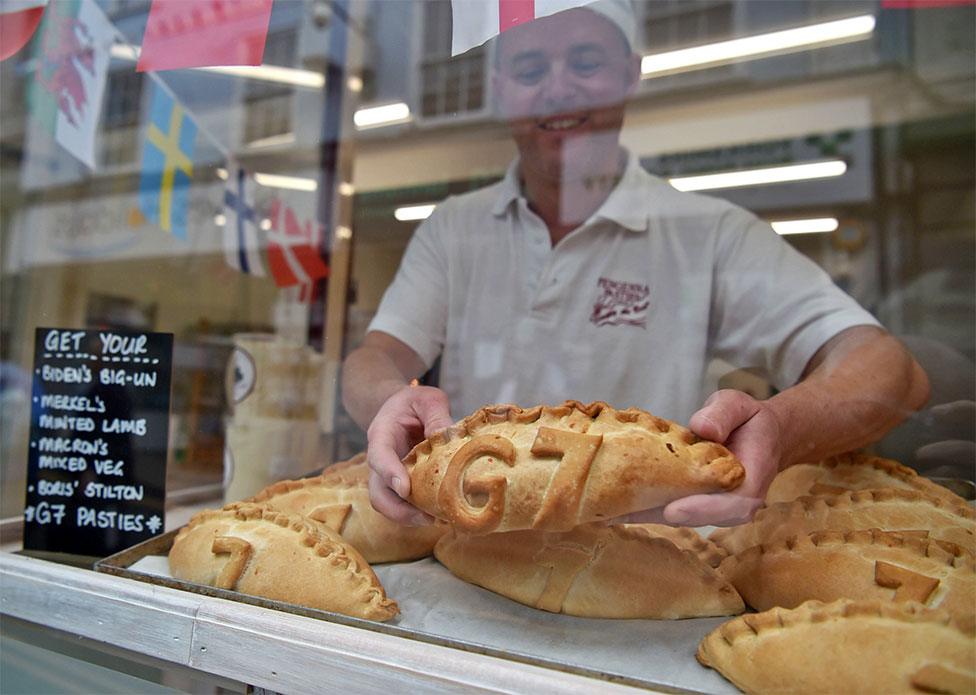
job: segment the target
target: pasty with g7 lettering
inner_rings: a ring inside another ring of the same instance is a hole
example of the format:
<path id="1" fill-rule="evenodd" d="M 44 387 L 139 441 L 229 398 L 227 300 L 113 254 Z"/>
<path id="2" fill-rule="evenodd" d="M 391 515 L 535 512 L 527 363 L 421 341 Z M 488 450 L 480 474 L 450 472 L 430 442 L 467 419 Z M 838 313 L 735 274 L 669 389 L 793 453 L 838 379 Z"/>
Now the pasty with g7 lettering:
<path id="1" fill-rule="evenodd" d="M 458 577 L 528 606 L 552 612 L 584 617 L 669 619 L 736 614 L 744 609 L 743 602 L 732 586 L 691 551 L 681 549 L 665 538 L 631 527 L 590 524 L 565 532 L 549 532 L 530 530 L 482 535 L 467 535 L 452 530 L 435 545 L 435 557 Z"/>
<path id="2" fill-rule="evenodd" d="M 721 625 L 703 639 L 696 654 L 699 662 L 717 670 L 745 693 L 819 694 L 832 693 L 881 693 L 892 695 L 903 693 L 937 693 L 972 694 L 976 688 L 976 635 L 972 624 L 953 620 L 948 612 L 924 607 L 914 602 L 860 601 L 842 600 L 827 604 L 811 600 L 794 609 L 776 608 L 757 614 L 745 614 Z"/>
<path id="3" fill-rule="evenodd" d="M 376 575 L 357 551 L 328 529 L 313 525 L 300 517 L 267 510 L 255 505 L 242 505 L 230 510 L 200 512 L 177 535 L 169 555 L 170 572 L 177 579 L 372 620 L 383 621 L 393 618 L 399 611 L 396 602 L 388 599 Z"/>
<path id="4" fill-rule="evenodd" d="M 813 599 L 827 602 L 843 598 L 862 600 L 916 601 L 930 608 L 943 608 L 959 618 L 976 619 L 976 566 L 973 555 L 955 544 L 872 529 L 855 531 L 822 531 L 794 536 L 782 541 L 754 546 L 723 561 L 719 568 L 720 574 L 732 583 L 750 606 L 760 611 L 777 606 L 791 608 Z"/>
<path id="5" fill-rule="evenodd" d="M 347 461 L 338 463 L 326 469 L 321 475 L 305 479 L 282 481 L 269 486 L 244 502 L 259 504 L 266 508 L 290 514 L 298 514 L 324 525 L 338 533 L 371 563 L 410 561 L 430 555 L 436 542 L 446 530 L 445 525 L 432 525 L 417 527 L 404 526 L 390 520 L 375 510 L 370 503 L 368 489 L 369 470 L 364 453 Z"/>
<path id="6" fill-rule="evenodd" d="M 976 546 L 974 531 L 974 512 L 968 505 L 914 491 L 891 489 L 880 489 L 848 492 L 829 496 L 802 497 L 794 501 L 772 504 L 757 511 L 752 521 L 739 526 L 717 529 L 709 538 L 734 555 L 755 545 L 782 541 L 790 536 L 825 530 L 849 531 L 875 528 L 912 534 L 919 537 L 950 541 L 972 552 Z"/>
<path id="7" fill-rule="evenodd" d="M 802 496 L 817 496 L 839 494 L 854 490 L 890 488 L 912 490 L 947 499 L 956 503 L 966 503 L 963 499 L 946 488 L 918 475 L 916 471 L 895 461 L 859 452 L 854 452 L 828 458 L 816 463 L 806 463 L 790 466 L 776 476 L 766 494 L 766 504 L 790 501 Z"/>
<path id="8" fill-rule="evenodd" d="M 555 407 L 539 406 L 525 410 L 513 405 L 488 406 L 417 445 L 403 461 L 411 475 L 411 502 L 420 509 L 469 533 L 486 533 L 525 529 L 567 531 L 583 523 L 612 518 L 659 506 L 688 495 L 732 490 L 742 482 L 746 473 L 737 458 L 720 444 L 701 440 L 686 428 L 637 409 L 617 410 L 599 401 L 586 406 L 574 400 Z"/>

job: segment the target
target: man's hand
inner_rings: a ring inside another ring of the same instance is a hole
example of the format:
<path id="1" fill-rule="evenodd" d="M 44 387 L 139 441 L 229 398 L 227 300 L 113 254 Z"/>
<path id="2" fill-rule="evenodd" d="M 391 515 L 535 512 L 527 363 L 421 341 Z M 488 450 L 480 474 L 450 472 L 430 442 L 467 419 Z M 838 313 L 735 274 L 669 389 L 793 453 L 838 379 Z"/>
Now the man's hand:
<path id="1" fill-rule="evenodd" d="M 691 418 L 690 429 L 702 438 L 722 443 L 738 457 L 747 472 L 742 484 L 732 492 L 694 495 L 676 500 L 664 507 L 628 515 L 621 520 L 629 523 L 648 522 L 687 526 L 700 526 L 707 525 L 726 526 L 746 523 L 762 504 L 766 491 L 779 469 L 782 452 L 780 425 L 766 401 L 759 401 L 740 391 L 728 389 L 715 392 Z"/>
<path id="2" fill-rule="evenodd" d="M 367 458 L 371 471 L 369 483 L 370 500 L 374 508 L 388 518 L 402 524 L 418 526 L 431 523 L 431 518 L 404 500 L 410 495 L 410 477 L 401 460 L 419 441 L 452 425 L 446 394 L 438 388 L 422 386 L 404 386 L 384 402 L 367 430 Z"/>

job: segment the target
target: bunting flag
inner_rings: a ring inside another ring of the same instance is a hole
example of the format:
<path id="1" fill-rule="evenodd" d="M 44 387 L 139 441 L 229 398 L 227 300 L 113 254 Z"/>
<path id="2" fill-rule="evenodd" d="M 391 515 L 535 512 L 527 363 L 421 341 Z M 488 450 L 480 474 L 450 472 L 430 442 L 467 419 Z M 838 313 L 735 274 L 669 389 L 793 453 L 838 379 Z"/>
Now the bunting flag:
<path id="1" fill-rule="evenodd" d="M 282 287 L 297 285 L 307 285 L 321 278 L 328 276 L 329 270 L 319 251 L 319 244 L 321 237 L 321 227 L 308 221 L 301 226 L 294 211 L 276 198 L 272 201 L 271 216 L 272 228 L 269 234 L 268 261 L 271 273 L 277 286 Z"/>
<path id="2" fill-rule="evenodd" d="M 32 116 L 52 135 L 58 143 L 90 168 L 95 168 L 95 140 L 107 77 L 111 46 L 114 42 L 115 29 L 93 0 L 60 0 L 51 5 L 45 14 L 37 45 L 36 65 L 28 96 Z"/>
<path id="3" fill-rule="evenodd" d="M 187 239 L 186 224 L 190 180 L 193 174 L 193 155 L 197 126 L 174 97 L 153 81 L 151 83 L 151 99 L 143 149 L 142 167 L 140 179 L 139 202 L 140 210 L 147 219 L 182 240 Z"/>
<path id="4" fill-rule="evenodd" d="M 33 35 L 41 21 L 48 0 L 1 0 L 0 5 L 0 61 L 7 59 L 24 47 Z"/>
<path id="5" fill-rule="evenodd" d="M 229 162 L 227 187 L 225 191 L 225 222 L 223 232 L 223 244 L 227 263 L 241 273 L 265 277 L 265 271 L 261 256 L 260 230 L 257 217 L 250 194 L 249 178 L 246 171 L 233 162 Z"/>
<path id="6" fill-rule="evenodd" d="M 209 0 L 205 2 L 194 2 L 187 0 L 152 0 L 136 71 L 156 71 L 196 67 L 242 65 L 258 65 L 262 63 L 273 0 Z"/>
<path id="7" fill-rule="evenodd" d="M 595 0 L 452 0 L 453 29 L 452 34 L 452 57 L 482 44 L 500 33 L 520 24 L 542 17 L 566 10 L 587 5 Z"/>

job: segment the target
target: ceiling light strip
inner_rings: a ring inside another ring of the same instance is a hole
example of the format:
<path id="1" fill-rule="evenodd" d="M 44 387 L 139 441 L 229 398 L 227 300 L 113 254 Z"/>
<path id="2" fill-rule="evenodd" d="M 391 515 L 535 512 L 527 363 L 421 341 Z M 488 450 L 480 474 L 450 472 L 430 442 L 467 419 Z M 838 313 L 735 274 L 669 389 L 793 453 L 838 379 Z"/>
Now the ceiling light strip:
<path id="1" fill-rule="evenodd" d="M 425 219 L 431 215 L 437 205 L 433 204 L 424 204 L 422 205 L 408 206 L 396 208 L 394 212 L 395 218 L 400 221 L 415 221 Z"/>
<path id="2" fill-rule="evenodd" d="M 835 231 L 840 224 L 836 218 L 824 217 L 826 218 L 814 218 L 770 221 L 772 227 L 777 234 L 784 235 L 815 233 L 827 233 Z"/>
<path id="3" fill-rule="evenodd" d="M 696 191 L 722 189 L 834 177 L 842 175 L 847 171 L 847 165 L 843 160 L 835 159 L 807 163 L 722 172 L 709 174 L 669 178 L 669 183 L 680 191 Z"/>
<path id="4" fill-rule="evenodd" d="M 309 70 L 270 65 L 260 65 L 258 66 L 209 66 L 189 69 L 205 71 L 256 80 L 273 82 L 308 88 L 322 88 L 325 83 L 325 76 L 321 73 Z M 141 50 L 139 46 L 123 44 L 114 44 L 111 48 L 110 53 L 113 58 L 131 61 L 137 61 Z"/>
<path id="5" fill-rule="evenodd" d="M 754 58 L 769 54 L 814 48 L 821 45 L 864 39 L 873 33 L 876 23 L 874 15 L 862 15 L 844 19 L 725 41 L 689 48 L 647 55 L 642 58 L 641 67 L 643 77 L 653 77 L 688 70 L 704 68 L 744 58 Z"/>
<path id="6" fill-rule="evenodd" d="M 410 109 L 406 103 L 400 102 L 360 109 L 354 113 L 354 123 L 357 128 L 362 129 L 408 122 L 411 118 Z"/>
<path id="7" fill-rule="evenodd" d="M 254 173 L 254 179 L 258 184 L 263 186 L 305 191 L 313 191 L 317 190 L 317 182 L 315 179 L 268 174 L 266 173 Z"/>

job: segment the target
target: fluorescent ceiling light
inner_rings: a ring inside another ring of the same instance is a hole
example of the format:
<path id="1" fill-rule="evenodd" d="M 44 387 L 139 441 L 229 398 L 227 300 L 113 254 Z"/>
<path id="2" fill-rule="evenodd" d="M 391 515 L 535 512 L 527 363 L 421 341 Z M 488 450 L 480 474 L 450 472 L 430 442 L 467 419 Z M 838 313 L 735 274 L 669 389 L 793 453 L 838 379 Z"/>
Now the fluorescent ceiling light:
<path id="1" fill-rule="evenodd" d="M 669 183 L 680 191 L 695 191 L 721 189 L 833 177 L 843 175 L 848 167 L 843 160 L 836 159 L 807 163 L 722 172 L 710 174 L 669 178 Z"/>
<path id="2" fill-rule="evenodd" d="M 425 219 L 431 215 L 437 205 L 433 204 L 425 204 L 423 205 L 409 206 L 396 208 L 394 214 L 395 218 L 400 221 L 413 221 Z"/>
<path id="3" fill-rule="evenodd" d="M 839 225 L 837 218 L 809 218 L 807 219 L 802 219 L 771 221 L 770 223 L 773 228 L 778 234 L 783 235 L 811 233 L 826 233 L 835 231 Z"/>
<path id="4" fill-rule="evenodd" d="M 354 124 L 360 129 L 401 123 L 411 120 L 410 111 L 407 104 L 400 102 L 385 105 L 359 109 L 354 114 Z"/>
<path id="5" fill-rule="evenodd" d="M 250 149 L 261 148 L 284 145 L 295 143 L 295 136 L 293 131 L 254 140 L 245 144 L 245 147 Z"/>
<path id="6" fill-rule="evenodd" d="M 772 54 L 808 49 L 830 44 L 867 38 L 874 30 L 876 22 L 874 15 L 862 15 L 844 19 L 804 26 L 791 29 L 746 37 L 683 49 L 647 55 L 642 58 L 641 67 L 643 77 L 650 77 L 703 68 L 745 58 L 754 58 Z"/>
<path id="7" fill-rule="evenodd" d="M 226 216 L 221 213 L 217 213 L 214 218 L 214 222 L 216 226 L 224 226 L 226 223 Z"/>
<path id="8" fill-rule="evenodd" d="M 279 83 L 308 88 L 322 88 L 325 83 L 325 76 L 321 73 L 308 70 L 269 65 L 260 65 L 258 66 L 213 66 L 194 68 L 200 70 L 234 76 L 244 77 L 249 79 Z"/>
<path id="9" fill-rule="evenodd" d="M 254 173 L 254 180 L 259 184 L 263 186 L 306 191 L 314 191 L 318 188 L 316 179 L 285 176 L 262 173 Z"/>
<path id="10" fill-rule="evenodd" d="M 321 73 L 309 70 L 270 65 L 260 65 L 258 66 L 210 66 L 191 69 L 247 78 L 255 80 L 275 82 L 308 88 L 323 88 L 325 81 L 325 76 Z M 124 60 L 137 61 L 141 50 L 139 46 L 120 44 L 114 44 L 110 52 L 112 57 Z"/>

